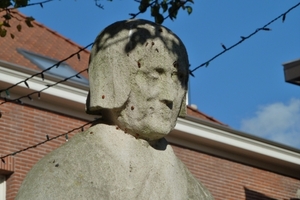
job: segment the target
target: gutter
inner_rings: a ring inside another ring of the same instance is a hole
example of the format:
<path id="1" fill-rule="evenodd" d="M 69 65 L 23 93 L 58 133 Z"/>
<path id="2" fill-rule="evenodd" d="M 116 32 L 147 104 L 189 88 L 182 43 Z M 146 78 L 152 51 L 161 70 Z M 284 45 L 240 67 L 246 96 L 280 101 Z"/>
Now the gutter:
<path id="1" fill-rule="evenodd" d="M 188 117 L 184 119 L 179 118 L 175 128 L 167 138 L 170 143 L 182 146 L 217 157 L 226 159 L 274 172 L 296 178 L 300 178 L 300 150 L 277 143 L 241 132 L 219 124 L 192 117 Z"/>

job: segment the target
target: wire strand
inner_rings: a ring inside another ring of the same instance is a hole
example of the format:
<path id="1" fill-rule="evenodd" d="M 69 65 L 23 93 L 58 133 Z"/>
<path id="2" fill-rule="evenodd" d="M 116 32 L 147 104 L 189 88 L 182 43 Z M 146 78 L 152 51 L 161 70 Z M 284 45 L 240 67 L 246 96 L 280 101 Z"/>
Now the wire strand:
<path id="1" fill-rule="evenodd" d="M 45 91 L 46 90 L 63 82 L 65 82 L 69 80 L 70 79 L 75 77 L 80 78 L 78 75 L 89 69 L 87 68 L 83 70 L 74 75 L 61 80 L 55 83 L 50 85 L 46 85 L 47 87 L 42 89 L 42 90 L 32 92 L 32 93 L 22 96 L 16 99 L 11 100 L 6 98 L 3 99 L 6 101 L 1 102 L 0 105 L 2 105 L 8 102 L 15 102 L 22 103 L 21 99 L 26 97 L 30 99 L 31 101 L 32 99 L 31 95 L 32 96 L 34 94 L 38 94 L 40 97 L 41 92 Z"/>
<path id="2" fill-rule="evenodd" d="M 241 40 L 231 46 L 227 48 L 226 47 L 222 45 L 224 49 L 223 51 L 218 54 L 214 56 L 210 59 L 198 66 L 192 70 L 190 70 L 190 75 L 194 76 L 193 73 L 195 71 L 201 67 L 205 66 L 207 67 L 211 61 L 212 61 L 221 55 L 228 51 L 237 46 L 246 40 L 250 38 L 256 34 L 260 31 L 268 31 L 272 30 L 266 27 L 268 26 L 276 21 L 281 18 L 282 18 L 283 22 L 284 22 L 286 15 L 291 11 L 300 5 L 300 2 L 298 3 L 289 9 L 285 12 L 281 14 L 277 17 L 270 21 L 260 28 L 257 29 L 253 32 L 247 36 L 246 37 L 242 36 L 241 35 Z"/>
<path id="3" fill-rule="evenodd" d="M 42 78 L 43 80 L 44 74 L 44 73 L 50 70 L 55 67 L 59 67 L 60 64 L 76 55 L 77 55 L 78 58 L 81 58 L 78 55 L 80 52 L 84 50 L 93 45 L 93 43 L 90 43 L 90 44 L 86 46 L 83 48 L 81 48 L 76 52 L 67 57 L 66 58 L 59 61 L 57 63 L 42 71 L 32 75 L 29 77 L 21 81 L 20 81 L 17 83 L 8 87 L 8 88 L 0 90 L 0 94 L 5 91 L 7 91 L 17 86 L 22 83 L 25 83 L 26 86 L 27 81 L 33 78 L 34 77 L 39 76 L 39 74 Z"/>
<path id="4" fill-rule="evenodd" d="M 20 150 L 18 150 L 12 153 L 10 153 L 0 157 L 0 160 L 1 158 L 2 162 L 4 162 L 4 158 L 8 157 L 9 156 L 13 156 L 22 152 L 26 151 L 30 149 L 35 148 L 50 141 L 54 140 L 60 137 L 65 136 L 70 133 L 76 130 L 83 130 L 84 127 L 90 124 L 94 123 L 100 119 L 95 119 L 95 120 L 88 122 L 79 127 L 73 129 L 67 132 L 56 136 L 51 138 L 47 135 L 46 136 L 46 140 L 43 141 L 33 145 Z"/>
<path id="5" fill-rule="evenodd" d="M 31 6 L 40 5 L 42 8 L 43 6 L 43 4 L 48 3 L 52 1 L 55 1 L 53 0 L 46 0 L 44 1 L 38 2 L 25 5 L 26 6 L 21 6 L 8 8 L 4 8 L 0 10 L 0 12 L 4 11 L 4 10 L 8 11 L 13 10 L 20 8 L 23 8 Z"/>

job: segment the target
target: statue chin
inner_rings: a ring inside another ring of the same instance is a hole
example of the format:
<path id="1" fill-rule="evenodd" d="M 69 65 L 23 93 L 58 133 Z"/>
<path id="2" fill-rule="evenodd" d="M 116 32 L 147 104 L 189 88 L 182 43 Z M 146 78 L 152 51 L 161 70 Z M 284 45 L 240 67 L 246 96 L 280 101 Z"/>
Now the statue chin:
<path id="1" fill-rule="evenodd" d="M 149 141 L 159 140 L 169 134 L 170 132 L 174 127 L 174 125 L 169 122 L 168 124 L 164 123 L 157 123 L 157 120 L 153 121 L 148 121 L 147 124 L 143 123 L 139 123 L 134 126 L 125 126 L 127 127 L 120 125 L 119 127 L 125 132 L 132 135 L 137 138 L 142 139 Z"/>
<path id="2" fill-rule="evenodd" d="M 125 132 L 132 135 L 137 138 L 144 139 L 148 141 L 152 141 L 160 139 L 166 136 L 175 127 L 178 113 L 180 109 L 172 110 L 166 108 L 158 107 L 158 109 L 153 109 L 151 113 L 149 110 L 139 106 L 136 107 L 137 113 L 131 110 L 130 106 L 126 106 L 126 108 L 120 113 L 114 123 L 121 128 Z"/>

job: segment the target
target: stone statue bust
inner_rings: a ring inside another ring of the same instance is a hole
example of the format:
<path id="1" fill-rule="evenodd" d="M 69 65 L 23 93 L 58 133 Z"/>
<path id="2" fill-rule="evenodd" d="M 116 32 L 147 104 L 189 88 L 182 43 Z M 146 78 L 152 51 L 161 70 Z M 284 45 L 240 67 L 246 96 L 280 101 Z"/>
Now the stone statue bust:
<path id="1" fill-rule="evenodd" d="M 121 129 L 134 136 L 148 140 L 156 140 L 162 138 L 174 128 L 179 112 L 184 113 L 186 108 L 184 98 L 187 90 L 188 72 L 188 58 L 186 50 L 180 39 L 169 30 L 163 27 L 145 20 L 125 21 L 118 22 L 106 28 L 97 38 L 91 53 L 89 69 L 90 83 L 90 97 L 87 103 L 87 113 L 93 113 L 102 112 L 103 118 L 109 120 L 108 123 L 118 125 Z"/>
<path id="2" fill-rule="evenodd" d="M 17 195 L 17 199 L 157 199 L 202 199 L 209 200 L 214 199 L 206 188 L 195 179 L 185 166 L 175 155 L 171 147 L 164 138 L 175 126 L 177 117 L 184 115 L 186 111 L 185 100 L 188 78 L 188 58 L 186 50 L 181 40 L 173 33 L 163 26 L 144 20 L 129 20 L 117 22 L 104 29 L 96 39 L 91 52 L 89 68 L 90 91 L 88 96 L 86 110 L 88 114 L 102 115 L 101 122 L 93 125 L 87 131 L 77 134 L 69 141 L 40 160 L 27 175 Z"/>

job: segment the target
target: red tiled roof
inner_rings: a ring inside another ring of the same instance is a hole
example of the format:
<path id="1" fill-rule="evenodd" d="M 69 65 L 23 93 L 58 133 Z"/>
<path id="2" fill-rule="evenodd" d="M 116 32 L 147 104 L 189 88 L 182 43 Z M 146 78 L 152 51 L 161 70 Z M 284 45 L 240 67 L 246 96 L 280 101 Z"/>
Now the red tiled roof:
<path id="1" fill-rule="evenodd" d="M 32 63 L 27 59 L 17 52 L 17 48 L 21 48 L 29 51 L 35 53 L 58 60 L 61 60 L 69 56 L 79 50 L 80 46 L 56 32 L 37 22 L 38 21 L 33 21 L 32 23 L 34 27 L 30 28 L 25 23 L 26 16 L 15 10 L 12 14 L 14 17 L 9 22 L 11 28 L 7 28 L 8 31 L 6 37 L 0 38 L 0 60 L 2 60 L 35 70 L 42 71 L 36 65 Z M 72 67 L 78 72 L 88 67 L 88 63 L 90 51 L 85 50 L 80 53 L 80 62 L 76 56 L 75 56 L 66 61 Z M 187 111 L 188 115 L 224 125 L 224 124 L 205 114 L 195 109 L 190 106 L 187 106 Z M 18 24 L 22 24 L 22 29 L 19 33 L 16 27 Z M 11 32 L 15 37 L 13 40 L 10 36 Z M 5 12 L 0 12 L 1 17 Z M 83 76 L 88 77 L 86 72 Z"/>
<path id="2" fill-rule="evenodd" d="M 214 118 L 207 115 L 201 112 L 195 108 L 194 108 L 191 106 L 187 106 L 187 115 L 192 116 L 198 118 L 200 118 L 208 121 L 213 122 L 218 124 L 227 126 L 227 125 L 215 119 Z"/>
<path id="3" fill-rule="evenodd" d="M 11 14 L 15 17 L 9 20 L 10 28 L 6 28 L 7 30 L 7 34 L 4 38 L 0 37 L 0 60 L 2 60 L 40 71 L 42 71 L 37 66 L 33 64 L 27 59 L 17 52 L 16 48 L 21 48 L 29 51 L 35 53 L 52 58 L 52 59 L 61 60 L 69 56 L 77 51 L 82 47 L 73 42 L 54 31 L 35 21 L 32 22 L 33 28 L 28 27 L 25 23 L 26 16 L 25 16 L 16 10 L 13 10 Z M 80 62 L 76 55 L 65 62 L 72 66 L 77 72 L 78 72 L 88 67 L 89 54 L 89 50 L 85 50 L 80 53 Z M 20 32 L 15 28 L 20 24 L 22 28 Z M 10 34 L 15 35 L 14 39 L 11 38 Z M 5 14 L 3 10 L 0 14 L 2 16 Z M 84 74 L 84 76 L 87 77 L 87 73 Z"/>

